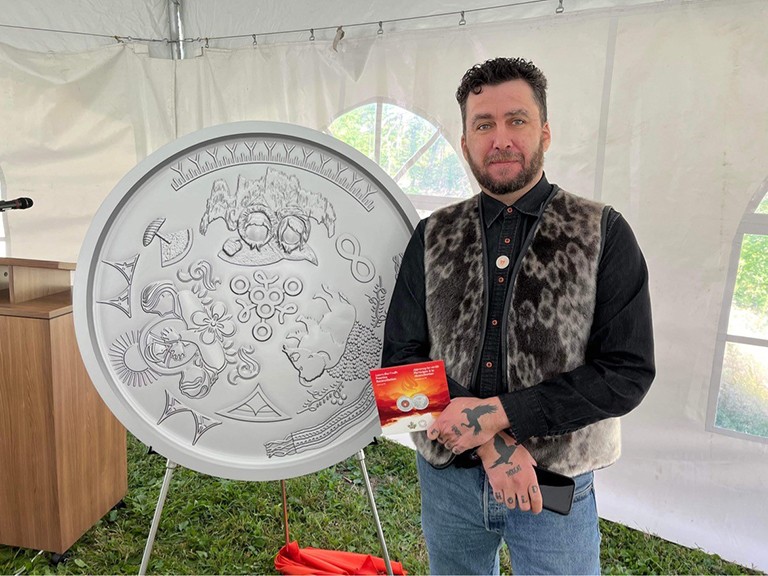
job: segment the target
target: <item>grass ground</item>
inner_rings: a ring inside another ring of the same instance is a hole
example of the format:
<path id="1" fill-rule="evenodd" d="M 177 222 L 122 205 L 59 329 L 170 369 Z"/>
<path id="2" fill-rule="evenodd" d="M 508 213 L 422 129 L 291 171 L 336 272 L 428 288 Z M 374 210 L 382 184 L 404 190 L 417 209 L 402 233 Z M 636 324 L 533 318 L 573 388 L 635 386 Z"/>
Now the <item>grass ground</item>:
<path id="1" fill-rule="evenodd" d="M 184 469 L 177 469 L 172 481 L 148 570 L 152 574 L 253 574 L 274 573 L 274 555 L 285 542 L 280 482 L 240 482 L 206 476 Z M 53 566 L 45 554 L 35 559 L 36 551 L 0 546 L 0 574 L 137 574 L 166 466 L 163 457 L 146 454 L 146 448 L 129 435 L 129 490 L 122 507 L 111 511 L 70 549 L 68 561 Z M 290 535 L 303 546 L 381 554 L 358 463 L 354 457 L 320 472 L 287 481 Z M 426 574 L 429 566 L 419 524 L 419 495 L 414 456 L 410 449 L 387 441 L 366 448 L 366 460 L 391 558 L 402 562 L 410 574 Z M 697 550 L 688 549 L 617 524 L 602 521 L 602 571 L 607 574 L 761 574 Z M 502 572 L 510 573 L 508 556 L 502 555 Z"/>

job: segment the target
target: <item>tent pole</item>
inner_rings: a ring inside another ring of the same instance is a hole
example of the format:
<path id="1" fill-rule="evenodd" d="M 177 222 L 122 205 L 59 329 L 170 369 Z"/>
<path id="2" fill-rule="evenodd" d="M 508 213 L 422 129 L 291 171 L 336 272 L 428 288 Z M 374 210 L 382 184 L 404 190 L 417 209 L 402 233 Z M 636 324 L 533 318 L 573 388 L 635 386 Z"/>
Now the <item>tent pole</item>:
<path id="1" fill-rule="evenodd" d="M 171 41 L 171 56 L 173 60 L 185 59 L 184 32 L 182 17 L 182 0 L 168 0 L 168 12 L 170 25 Z"/>
<path id="2" fill-rule="evenodd" d="M 357 455 L 364 480 L 368 497 L 375 523 L 382 551 L 382 555 L 385 562 L 386 569 L 389 576 L 393 576 L 393 572 L 380 520 L 375 502 L 372 488 L 366 467 L 364 450 L 361 448 Z"/>

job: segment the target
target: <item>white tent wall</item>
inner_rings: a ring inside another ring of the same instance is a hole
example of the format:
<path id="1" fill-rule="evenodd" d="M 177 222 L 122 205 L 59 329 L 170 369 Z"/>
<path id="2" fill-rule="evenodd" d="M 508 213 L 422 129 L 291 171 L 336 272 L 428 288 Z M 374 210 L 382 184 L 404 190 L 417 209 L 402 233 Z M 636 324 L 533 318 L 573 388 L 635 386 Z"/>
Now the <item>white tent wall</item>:
<path id="1" fill-rule="evenodd" d="M 4 174 L 8 195 L 33 197 L 35 209 L 16 213 L 7 222 L 12 256 L 71 261 L 76 259 L 83 237 L 93 215 L 105 196 L 123 175 L 150 151 L 173 139 L 173 61 L 149 59 L 143 46 L 130 48 L 115 45 L 79 54 L 40 54 L 4 47 L 0 51 L 0 132 L 3 136 L 0 145 L 0 169 Z"/>
<path id="2" fill-rule="evenodd" d="M 463 72 L 474 63 L 500 54 L 530 57 L 547 74 L 553 143 L 545 161 L 548 178 L 574 192 L 612 204 L 628 218 L 644 251 L 650 271 L 659 376 L 643 404 L 623 420 L 624 452 L 619 463 L 597 474 L 599 512 L 601 516 L 768 571 L 768 527 L 764 511 L 768 496 L 768 444 L 706 431 L 705 424 L 718 333 L 734 239 L 748 205 L 768 175 L 768 49 L 765 41 L 768 5 L 764 0 L 714 0 L 665 3 L 537 17 L 517 22 L 474 24 L 452 29 L 408 31 L 346 38 L 335 53 L 328 40 L 209 49 L 183 62 L 151 58 L 140 45 L 115 45 L 79 54 L 38 54 L 0 45 L 0 165 L 9 197 L 31 196 L 36 207 L 8 218 L 13 257 L 74 260 L 91 216 L 103 198 L 134 163 L 167 141 L 202 127 L 238 120 L 286 121 L 322 130 L 340 113 L 376 98 L 393 101 L 432 120 L 457 149 L 462 126 L 453 93 Z"/>

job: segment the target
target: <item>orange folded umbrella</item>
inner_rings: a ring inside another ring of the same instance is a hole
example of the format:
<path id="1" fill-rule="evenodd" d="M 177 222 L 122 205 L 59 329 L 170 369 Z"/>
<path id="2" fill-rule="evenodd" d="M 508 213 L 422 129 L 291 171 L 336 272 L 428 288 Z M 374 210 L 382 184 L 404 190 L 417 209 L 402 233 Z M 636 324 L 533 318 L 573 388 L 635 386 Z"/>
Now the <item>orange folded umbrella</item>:
<path id="1" fill-rule="evenodd" d="M 280 549 L 275 558 L 275 567 L 281 574 L 292 575 L 373 575 L 386 574 L 386 564 L 382 558 L 358 553 L 320 549 L 310 547 L 300 548 L 297 542 L 293 541 Z M 396 575 L 407 575 L 400 562 L 391 561 L 392 572 Z"/>

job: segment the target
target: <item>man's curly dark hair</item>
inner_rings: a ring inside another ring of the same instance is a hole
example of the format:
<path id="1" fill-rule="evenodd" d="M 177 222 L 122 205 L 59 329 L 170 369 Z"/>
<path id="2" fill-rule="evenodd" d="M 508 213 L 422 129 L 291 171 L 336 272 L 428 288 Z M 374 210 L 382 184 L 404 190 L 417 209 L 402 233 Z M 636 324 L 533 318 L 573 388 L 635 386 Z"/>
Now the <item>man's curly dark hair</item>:
<path id="1" fill-rule="evenodd" d="M 466 131 L 466 103 L 470 93 L 481 94 L 484 85 L 494 86 L 512 80 L 522 79 L 530 86 L 539 109 L 542 124 L 547 121 L 547 113 L 546 96 L 547 80 L 543 73 L 531 62 L 521 58 L 495 58 L 474 66 L 465 73 L 456 92 L 456 98 L 460 106 L 462 116 L 463 130 Z"/>

